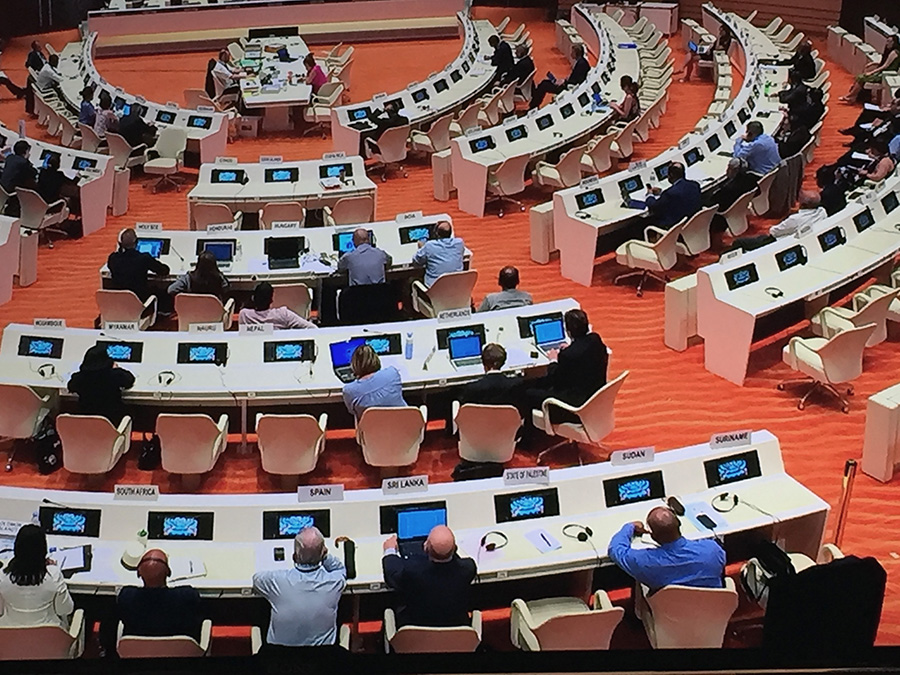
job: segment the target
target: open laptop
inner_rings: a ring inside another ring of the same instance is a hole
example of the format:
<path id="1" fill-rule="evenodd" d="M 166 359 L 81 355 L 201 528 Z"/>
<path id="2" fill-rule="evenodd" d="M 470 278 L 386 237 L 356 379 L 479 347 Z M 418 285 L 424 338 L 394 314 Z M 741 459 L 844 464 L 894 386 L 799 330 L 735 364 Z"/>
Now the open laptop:
<path id="1" fill-rule="evenodd" d="M 265 247 L 268 259 L 268 268 L 271 270 L 284 269 L 295 269 L 300 267 L 299 257 L 304 248 L 304 237 L 300 236 L 294 237 L 272 237 L 265 240 Z"/>
<path id="2" fill-rule="evenodd" d="M 365 342 L 365 338 L 357 338 L 342 342 L 332 343 L 329 345 L 333 370 L 337 376 L 342 382 L 347 383 L 354 381 L 355 377 L 350 366 L 352 355 L 356 348 Z"/>
<path id="3" fill-rule="evenodd" d="M 420 555 L 424 554 L 423 545 L 430 532 L 436 525 L 447 525 L 447 512 L 445 508 L 434 508 L 432 509 L 418 509 L 398 510 L 397 515 L 397 536 L 399 553 L 404 557 L 409 557 L 413 555 Z"/>
<path id="4" fill-rule="evenodd" d="M 482 363 L 481 357 L 482 347 L 482 336 L 477 333 L 471 335 L 457 336 L 448 338 L 448 345 L 450 360 L 452 364 L 455 368 L 478 366 Z"/>
<path id="5" fill-rule="evenodd" d="M 212 253 L 220 270 L 227 270 L 231 268 L 235 253 L 236 246 L 236 242 L 232 240 L 226 241 L 205 241 L 202 245 L 202 250 Z"/>
<path id="6" fill-rule="evenodd" d="M 545 353 L 551 350 L 558 349 L 565 343 L 566 339 L 563 320 L 558 318 L 541 321 L 537 321 L 532 324 L 532 329 L 535 342 L 538 349 Z"/>

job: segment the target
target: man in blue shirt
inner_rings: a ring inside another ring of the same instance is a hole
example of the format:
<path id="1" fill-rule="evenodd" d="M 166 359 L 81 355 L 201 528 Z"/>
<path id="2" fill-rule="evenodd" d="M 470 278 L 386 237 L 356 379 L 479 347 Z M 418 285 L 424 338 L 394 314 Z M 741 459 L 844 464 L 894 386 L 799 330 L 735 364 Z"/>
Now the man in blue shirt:
<path id="1" fill-rule="evenodd" d="M 661 192 L 659 187 L 652 188 L 648 186 L 650 193 L 646 198 L 646 204 L 654 223 L 660 228 L 669 229 L 682 220 L 696 214 L 702 208 L 702 193 L 699 183 L 685 178 L 685 167 L 680 163 L 674 162 L 669 165 L 667 176 L 670 187 Z"/>
<path id="2" fill-rule="evenodd" d="M 80 104 L 78 119 L 79 123 L 92 127 L 94 126 L 96 119 L 96 110 L 92 102 L 94 94 L 93 86 L 86 86 L 81 92 L 82 100 Z"/>
<path id="3" fill-rule="evenodd" d="M 294 539 L 293 568 L 259 572 L 253 575 L 253 590 L 269 601 L 272 611 L 266 642 L 273 645 L 294 646 L 312 646 L 331 645 L 336 643 L 337 631 L 336 627 L 338 604 L 346 583 L 346 570 L 343 562 L 336 557 L 328 554 L 323 535 L 316 527 L 310 527 L 302 530 Z"/>
<path id="4" fill-rule="evenodd" d="M 378 284 L 385 282 L 385 270 L 392 265 L 392 259 L 390 255 L 370 243 L 368 230 L 364 228 L 359 228 L 354 231 L 353 238 L 354 248 L 342 255 L 338 263 L 338 271 L 348 271 L 349 286 L 361 285 Z"/>
<path id="5" fill-rule="evenodd" d="M 428 287 L 432 286 L 439 276 L 443 274 L 462 271 L 465 247 L 462 239 L 453 236 L 450 222 L 442 222 L 437 225 L 436 232 L 436 239 L 419 242 L 419 248 L 412 260 L 412 264 L 425 268 L 424 284 Z"/>
<path id="6" fill-rule="evenodd" d="M 777 144 L 772 136 L 764 133 L 762 124 L 755 119 L 747 123 L 745 134 L 737 138 L 735 142 L 733 156 L 746 161 L 750 172 L 760 175 L 765 175 L 778 166 L 781 159 Z"/>
<path id="7" fill-rule="evenodd" d="M 679 518 L 667 507 L 656 507 L 648 515 L 646 528 L 642 522 L 627 523 L 610 541 L 608 555 L 619 567 L 654 592 L 667 585 L 681 585 L 694 587 L 719 588 L 723 587 L 725 552 L 717 542 L 711 539 L 689 540 L 681 536 Z M 648 532 L 659 547 L 644 549 L 632 548 L 632 539 Z"/>

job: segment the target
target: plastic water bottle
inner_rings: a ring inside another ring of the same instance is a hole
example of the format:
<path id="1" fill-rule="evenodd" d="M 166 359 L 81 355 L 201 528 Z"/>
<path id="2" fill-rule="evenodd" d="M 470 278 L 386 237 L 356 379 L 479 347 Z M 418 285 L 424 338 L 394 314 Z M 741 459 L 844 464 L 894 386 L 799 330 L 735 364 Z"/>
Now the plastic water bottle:
<path id="1" fill-rule="evenodd" d="M 413 332 L 407 332 L 406 340 L 405 345 L 405 359 L 410 361 L 413 357 L 414 348 L 413 337 Z"/>

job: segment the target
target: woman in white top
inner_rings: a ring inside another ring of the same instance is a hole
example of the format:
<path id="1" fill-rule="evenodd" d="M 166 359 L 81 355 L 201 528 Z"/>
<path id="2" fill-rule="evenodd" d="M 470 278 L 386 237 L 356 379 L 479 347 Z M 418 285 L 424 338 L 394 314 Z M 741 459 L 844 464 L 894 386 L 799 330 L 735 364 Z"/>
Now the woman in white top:
<path id="1" fill-rule="evenodd" d="M 14 547 L 14 556 L 0 573 L 0 626 L 12 626 L 25 627 L 52 624 L 68 629 L 69 617 L 74 609 L 74 603 L 59 568 L 48 561 L 46 537 L 38 525 L 26 524 L 18 531 Z"/>
<path id="2" fill-rule="evenodd" d="M 317 328 L 315 324 L 303 318 L 285 306 L 275 308 L 271 307 L 274 295 L 274 290 L 271 284 L 267 282 L 260 282 L 254 290 L 250 305 L 240 310 L 239 315 L 239 324 L 243 325 L 254 324 L 272 324 L 276 330 L 285 329 L 294 329 Z"/>

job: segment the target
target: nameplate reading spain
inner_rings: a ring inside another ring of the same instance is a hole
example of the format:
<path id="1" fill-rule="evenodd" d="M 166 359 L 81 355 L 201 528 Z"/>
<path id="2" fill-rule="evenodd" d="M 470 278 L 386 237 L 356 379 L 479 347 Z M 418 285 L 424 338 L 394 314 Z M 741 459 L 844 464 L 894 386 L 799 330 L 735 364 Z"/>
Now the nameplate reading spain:
<path id="1" fill-rule="evenodd" d="M 550 484 L 550 478 L 549 467 L 531 467 L 527 468 L 512 468 L 504 470 L 503 479 L 504 485 L 540 484 L 545 485 Z"/>
<path id="2" fill-rule="evenodd" d="M 438 313 L 437 318 L 438 323 L 451 323 L 462 320 L 467 320 L 471 319 L 471 308 L 458 308 L 456 309 L 444 310 Z"/>
<path id="3" fill-rule="evenodd" d="M 325 485 L 297 486 L 297 496 L 298 502 L 320 502 L 343 501 L 344 497 L 344 484 L 331 484 Z"/>
<path id="4" fill-rule="evenodd" d="M 419 476 L 414 476 L 384 479 L 382 483 L 382 490 L 384 495 L 395 494 L 402 494 L 427 492 L 428 488 L 428 475 L 421 475 Z"/>
<path id="5" fill-rule="evenodd" d="M 35 318 L 33 321 L 33 327 L 37 328 L 63 330 L 66 328 L 66 323 L 64 319 L 58 318 Z"/>
<path id="6" fill-rule="evenodd" d="M 149 501 L 158 501 L 160 493 L 158 485 L 144 485 L 116 484 L 114 488 L 114 500 Z"/>
<path id="7" fill-rule="evenodd" d="M 653 462 L 655 454 L 655 446 L 648 446 L 618 451 L 613 452 L 610 457 L 611 465 L 618 466 L 633 464 Z"/>
<path id="8" fill-rule="evenodd" d="M 718 433 L 711 436 L 710 443 L 711 449 L 742 447 L 751 445 L 752 430 L 741 430 L 732 432 Z"/>

